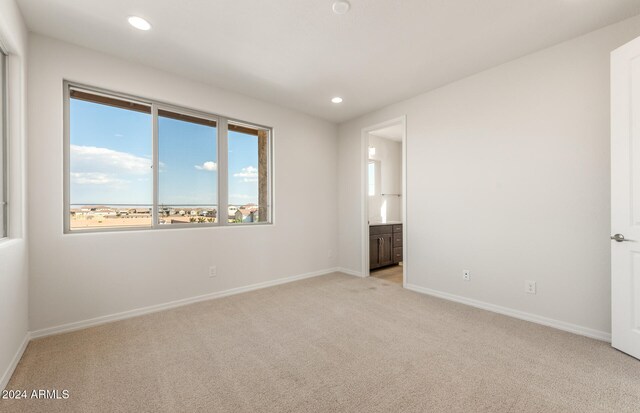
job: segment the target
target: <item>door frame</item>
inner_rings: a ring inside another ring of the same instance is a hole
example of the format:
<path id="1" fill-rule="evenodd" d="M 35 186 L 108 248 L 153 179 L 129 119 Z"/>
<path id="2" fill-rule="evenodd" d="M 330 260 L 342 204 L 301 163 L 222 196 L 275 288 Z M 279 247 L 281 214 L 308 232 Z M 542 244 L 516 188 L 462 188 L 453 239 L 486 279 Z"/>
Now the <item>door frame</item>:
<path id="1" fill-rule="evenodd" d="M 368 198 L 368 166 L 369 156 L 368 152 L 369 142 L 369 133 L 376 130 L 387 127 L 397 125 L 401 125 L 402 135 L 402 184 L 401 188 L 402 192 L 402 206 L 401 206 L 403 230 L 403 287 L 406 287 L 408 276 L 408 254 L 407 242 L 408 226 L 407 203 L 407 139 L 406 114 L 392 119 L 366 127 L 361 130 L 361 216 L 362 276 L 366 277 L 370 276 L 369 255 L 369 224 L 368 219 L 369 215 Z"/>

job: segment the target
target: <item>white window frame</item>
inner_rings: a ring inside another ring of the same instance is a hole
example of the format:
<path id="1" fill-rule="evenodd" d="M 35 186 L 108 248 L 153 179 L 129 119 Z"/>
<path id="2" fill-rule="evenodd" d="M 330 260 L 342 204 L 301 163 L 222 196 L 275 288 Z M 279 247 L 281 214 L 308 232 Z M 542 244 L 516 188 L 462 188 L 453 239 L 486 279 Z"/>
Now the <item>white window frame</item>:
<path id="1" fill-rule="evenodd" d="M 0 239 L 9 238 L 8 217 L 9 210 L 8 205 L 8 150 L 9 146 L 8 139 L 8 72 L 7 66 L 8 60 L 8 56 L 0 46 Z"/>
<path id="2" fill-rule="evenodd" d="M 160 230 L 171 229 L 191 229 L 225 227 L 239 227 L 273 225 L 274 221 L 273 182 L 273 148 L 274 132 L 272 127 L 252 123 L 171 104 L 151 99 L 147 99 L 63 80 L 64 98 L 64 158 L 63 162 L 64 174 L 64 206 L 63 233 L 68 234 L 103 232 Z M 152 226 L 70 229 L 70 146 L 71 142 L 70 131 L 70 93 L 71 89 L 83 91 L 93 94 L 101 95 L 147 105 L 151 108 L 152 134 L 153 186 L 152 209 Z M 158 216 L 159 200 L 159 169 L 158 132 L 158 110 L 164 110 L 209 120 L 216 120 L 217 140 L 218 185 L 217 222 L 209 223 L 159 224 Z M 262 222 L 228 223 L 228 126 L 229 122 L 268 132 L 267 153 L 267 203 L 268 219 Z"/>

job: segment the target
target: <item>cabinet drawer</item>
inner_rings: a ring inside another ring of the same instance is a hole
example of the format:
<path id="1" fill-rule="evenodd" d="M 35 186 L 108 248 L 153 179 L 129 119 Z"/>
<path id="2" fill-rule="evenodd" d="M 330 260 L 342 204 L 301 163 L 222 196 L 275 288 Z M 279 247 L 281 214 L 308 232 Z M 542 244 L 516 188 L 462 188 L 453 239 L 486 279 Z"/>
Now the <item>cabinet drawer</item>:
<path id="1" fill-rule="evenodd" d="M 393 250 L 393 262 L 396 263 L 403 261 L 403 248 L 401 247 L 395 247 Z"/>
<path id="2" fill-rule="evenodd" d="M 386 234 L 390 234 L 393 232 L 392 225 L 378 225 L 376 226 L 370 226 L 369 229 L 369 234 L 371 235 Z"/>
<path id="3" fill-rule="evenodd" d="M 393 236 L 393 244 L 394 248 L 397 247 L 401 247 L 403 244 L 403 237 L 402 233 L 394 233 Z"/>
<path id="4" fill-rule="evenodd" d="M 402 232 L 402 226 L 403 228 L 402 224 L 397 224 L 399 225 L 393 225 L 393 231 L 394 233 L 398 232 Z"/>

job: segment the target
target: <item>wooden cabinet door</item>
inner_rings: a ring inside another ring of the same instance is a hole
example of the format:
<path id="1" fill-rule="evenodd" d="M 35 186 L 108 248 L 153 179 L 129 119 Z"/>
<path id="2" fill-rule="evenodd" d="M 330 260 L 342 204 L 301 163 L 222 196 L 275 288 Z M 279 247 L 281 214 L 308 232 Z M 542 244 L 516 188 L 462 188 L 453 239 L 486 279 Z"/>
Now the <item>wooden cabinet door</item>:
<path id="1" fill-rule="evenodd" d="M 393 239 L 392 234 L 381 234 L 379 236 L 381 240 L 380 242 L 379 255 L 378 262 L 379 260 L 379 266 L 384 266 L 393 264 L 393 247 L 392 243 Z"/>
<path id="2" fill-rule="evenodd" d="M 369 245 L 370 243 L 370 269 L 374 269 L 380 267 L 379 258 L 380 255 L 381 237 L 380 235 L 371 235 Z"/>

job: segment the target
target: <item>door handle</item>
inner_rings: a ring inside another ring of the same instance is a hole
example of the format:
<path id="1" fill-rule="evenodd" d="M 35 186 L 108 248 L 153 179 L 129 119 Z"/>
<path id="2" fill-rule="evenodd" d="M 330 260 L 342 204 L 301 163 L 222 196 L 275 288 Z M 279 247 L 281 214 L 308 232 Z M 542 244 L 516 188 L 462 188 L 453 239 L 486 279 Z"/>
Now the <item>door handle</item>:
<path id="1" fill-rule="evenodd" d="M 617 242 L 632 241 L 628 239 L 625 239 L 624 235 L 620 234 L 616 234 L 610 237 L 611 239 L 616 241 Z"/>

